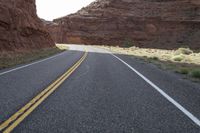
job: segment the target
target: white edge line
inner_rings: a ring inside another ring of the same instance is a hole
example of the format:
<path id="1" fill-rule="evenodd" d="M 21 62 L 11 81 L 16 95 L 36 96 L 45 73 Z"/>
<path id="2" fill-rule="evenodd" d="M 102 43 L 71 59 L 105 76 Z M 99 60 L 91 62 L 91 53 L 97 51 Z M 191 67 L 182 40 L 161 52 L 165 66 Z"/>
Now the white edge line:
<path id="1" fill-rule="evenodd" d="M 110 54 L 116 58 L 124 64 L 133 71 L 144 80 L 149 84 L 163 96 L 170 102 L 175 106 L 181 111 L 188 117 L 196 124 L 199 126 L 200 126 L 200 120 L 191 113 L 181 105 L 177 102 L 171 97 L 167 94 L 161 89 L 151 81 L 148 79 L 143 75 L 139 72 L 124 61 L 122 59 L 111 53 Z"/>
<path id="2" fill-rule="evenodd" d="M 65 53 L 65 51 L 61 53 L 48 58 L 37 61 L 34 62 L 29 64 L 18 67 L 10 70 L 8 70 L 4 72 L 0 73 L 0 76 L 4 75 L 11 72 L 22 69 L 23 68 L 25 68 L 38 63 L 51 59 L 61 55 Z"/>

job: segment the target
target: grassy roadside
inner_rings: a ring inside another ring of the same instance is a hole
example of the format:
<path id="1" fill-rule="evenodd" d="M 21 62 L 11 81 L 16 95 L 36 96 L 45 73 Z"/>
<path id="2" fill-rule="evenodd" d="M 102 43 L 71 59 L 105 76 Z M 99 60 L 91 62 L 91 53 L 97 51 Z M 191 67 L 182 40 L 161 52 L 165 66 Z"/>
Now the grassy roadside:
<path id="1" fill-rule="evenodd" d="M 60 53 L 69 48 L 66 48 L 68 47 L 58 44 L 57 43 L 56 47 L 51 48 L 47 48 L 38 50 L 26 51 L 22 51 L 8 52 L 4 52 L 0 53 L 0 69 L 8 68 L 13 66 L 26 63 L 30 63 L 30 62 L 45 58 L 49 57 L 58 53 Z"/>
<path id="2" fill-rule="evenodd" d="M 142 60 L 146 61 L 146 62 L 155 64 L 160 68 L 166 70 L 171 70 L 175 72 L 186 76 L 183 77 L 186 78 L 196 82 L 200 82 L 200 52 L 198 51 L 193 51 L 188 48 L 180 48 L 176 50 L 171 50 L 153 49 L 147 48 L 129 47 L 130 48 L 124 47 L 104 46 L 99 46 L 97 47 L 101 47 L 111 51 L 117 54 L 131 55 Z"/>

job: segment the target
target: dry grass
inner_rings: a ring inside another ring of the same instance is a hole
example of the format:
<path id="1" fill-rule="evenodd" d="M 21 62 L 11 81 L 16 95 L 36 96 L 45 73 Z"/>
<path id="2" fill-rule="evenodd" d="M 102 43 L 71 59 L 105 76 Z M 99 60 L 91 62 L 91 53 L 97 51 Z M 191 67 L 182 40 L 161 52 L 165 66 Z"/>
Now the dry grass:
<path id="1" fill-rule="evenodd" d="M 188 48 L 180 48 L 176 50 L 175 54 L 178 55 L 182 54 L 187 55 L 189 55 L 193 53 L 193 51 Z"/>
<path id="2" fill-rule="evenodd" d="M 8 68 L 13 66 L 25 63 L 27 63 L 40 59 L 48 57 L 61 52 L 64 50 L 57 47 L 53 47 L 55 48 L 47 48 L 39 50 L 25 51 L 6 52 L 4 52 L 0 53 L 0 69 Z"/>
<path id="3" fill-rule="evenodd" d="M 60 49 L 61 50 L 68 50 L 70 48 L 65 44 L 56 44 L 56 47 Z"/>
<path id="4" fill-rule="evenodd" d="M 140 48 L 136 47 L 124 48 L 120 47 L 106 46 L 99 46 L 105 48 L 114 52 L 117 53 L 129 55 L 133 55 L 141 57 L 154 58 L 158 58 L 158 59 L 163 61 L 167 61 L 178 62 L 173 59 L 173 58 L 177 56 L 181 56 L 183 59 L 181 61 L 182 63 L 186 63 L 191 64 L 189 63 L 200 65 L 200 53 L 192 53 L 188 55 L 185 55 L 181 54 L 177 55 L 177 50 L 168 50 L 156 49 Z"/>
<path id="5" fill-rule="evenodd" d="M 200 79 L 198 75 L 199 75 L 199 72 L 196 72 L 197 70 L 200 71 L 200 52 L 194 52 L 188 48 L 180 48 L 176 50 L 168 50 L 156 49 L 144 48 L 132 47 L 126 48 L 122 47 L 106 46 L 99 46 L 97 47 L 101 47 L 111 51 L 117 54 L 133 55 L 134 56 L 149 62 L 156 64 L 162 68 L 165 69 L 169 69 L 179 73 L 187 75 L 187 77 L 192 77 L 196 78 L 195 80 L 196 82 L 196 79 Z"/>

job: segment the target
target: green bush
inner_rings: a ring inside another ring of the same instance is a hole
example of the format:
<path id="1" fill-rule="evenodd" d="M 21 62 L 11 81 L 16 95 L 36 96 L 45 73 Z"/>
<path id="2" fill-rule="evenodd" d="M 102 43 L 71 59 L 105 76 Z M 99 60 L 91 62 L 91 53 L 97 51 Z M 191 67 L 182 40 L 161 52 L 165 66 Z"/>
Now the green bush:
<path id="1" fill-rule="evenodd" d="M 181 74 L 187 74 L 185 75 L 189 74 L 189 69 L 186 68 L 182 68 L 176 71 Z"/>
<path id="2" fill-rule="evenodd" d="M 172 57 L 172 60 L 175 61 L 179 62 L 183 60 L 185 57 L 182 55 L 174 55 L 176 56 Z"/>
<path id="3" fill-rule="evenodd" d="M 125 41 L 123 43 L 123 47 L 129 48 L 133 46 L 133 43 L 131 39 L 125 39 Z"/>
<path id="4" fill-rule="evenodd" d="M 175 54 L 178 55 L 182 54 L 187 55 L 189 55 L 193 53 L 193 51 L 188 48 L 180 48 L 176 50 Z"/>
<path id="5" fill-rule="evenodd" d="M 149 59 L 154 60 L 159 60 L 159 58 L 154 56 L 153 57 L 149 57 Z"/>
<path id="6" fill-rule="evenodd" d="M 200 69 L 195 69 L 197 70 L 192 70 L 190 74 L 191 76 L 195 78 L 199 78 L 200 80 Z"/>

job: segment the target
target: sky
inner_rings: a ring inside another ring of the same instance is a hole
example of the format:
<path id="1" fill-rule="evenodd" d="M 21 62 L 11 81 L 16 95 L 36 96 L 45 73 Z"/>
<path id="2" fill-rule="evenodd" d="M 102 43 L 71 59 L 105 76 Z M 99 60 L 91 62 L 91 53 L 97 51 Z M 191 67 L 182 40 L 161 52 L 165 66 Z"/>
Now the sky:
<path id="1" fill-rule="evenodd" d="M 87 5 L 96 0 L 36 0 L 37 13 L 39 17 L 44 19 L 46 20 L 50 20 L 50 21 L 56 18 L 62 17 L 72 13 L 74 13 L 79 10 L 83 7 L 87 6 Z"/>

